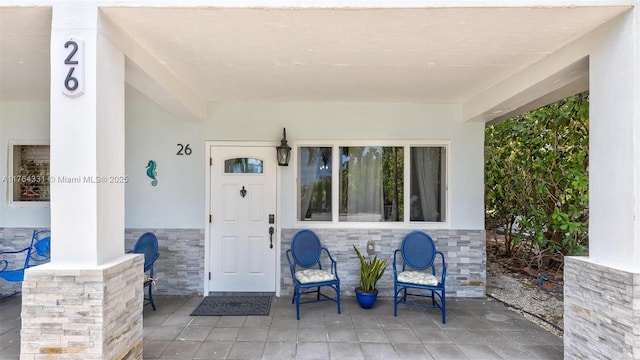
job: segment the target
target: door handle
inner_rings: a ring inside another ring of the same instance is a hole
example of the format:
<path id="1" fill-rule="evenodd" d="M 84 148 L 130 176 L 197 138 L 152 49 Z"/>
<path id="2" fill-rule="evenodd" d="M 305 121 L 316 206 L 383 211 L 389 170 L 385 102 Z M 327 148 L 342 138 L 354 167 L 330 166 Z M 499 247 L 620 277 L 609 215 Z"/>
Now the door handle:
<path id="1" fill-rule="evenodd" d="M 273 248 L 273 235 L 275 231 L 273 226 L 271 226 L 270 228 L 269 226 L 270 242 L 270 248 Z"/>

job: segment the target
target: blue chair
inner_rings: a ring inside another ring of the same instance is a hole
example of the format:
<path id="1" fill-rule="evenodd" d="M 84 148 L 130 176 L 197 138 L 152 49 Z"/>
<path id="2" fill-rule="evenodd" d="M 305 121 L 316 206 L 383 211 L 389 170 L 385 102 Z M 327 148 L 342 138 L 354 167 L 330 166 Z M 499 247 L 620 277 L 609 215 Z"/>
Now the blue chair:
<path id="1" fill-rule="evenodd" d="M 156 308 L 152 295 L 152 288 L 155 282 L 154 271 L 154 262 L 159 258 L 158 241 L 156 235 L 150 232 L 147 232 L 140 236 L 140 237 L 136 242 L 133 249 L 128 253 L 144 254 L 144 268 L 145 276 L 143 284 L 143 288 L 148 288 L 148 295 L 145 297 L 146 305 L 150 304 L 154 312 Z"/>
<path id="2" fill-rule="evenodd" d="M 341 314 L 340 303 L 340 280 L 337 273 L 337 264 L 331 255 L 328 249 L 322 246 L 318 237 L 312 230 L 301 230 L 294 235 L 291 244 L 291 249 L 286 250 L 286 254 L 292 277 L 294 288 L 294 292 L 292 303 L 295 303 L 297 319 L 300 320 L 300 304 L 330 300 L 336 302 L 338 313 Z M 331 287 L 335 293 L 335 298 L 321 292 L 321 287 Z M 308 293 L 315 294 L 313 300 L 301 301 L 301 296 Z M 322 252 L 325 252 L 326 258 L 325 262 L 330 261 L 330 266 L 323 270 Z"/>
<path id="3" fill-rule="evenodd" d="M 414 231 L 404 237 L 400 248 L 394 251 L 393 271 L 394 275 L 394 316 L 397 316 L 397 310 L 398 304 L 416 305 L 442 309 L 442 323 L 446 323 L 446 303 L 445 296 L 446 264 L 443 252 L 437 251 L 433 239 L 424 232 Z M 430 298 L 432 303 L 415 302 L 421 298 Z M 398 265 L 398 254 L 402 255 L 403 264 Z M 413 297 L 411 302 L 407 297 Z"/>
<path id="4" fill-rule="evenodd" d="M 10 282 L 22 282 L 24 279 L 24 273 L 26 269 L 32 267 L 48 262 L 50 259 L 50 230 L 33 230 L 32 237 L 29 246 L 19 250 L 11 251 L 0 251 L 0 256 L 4 257 L 0 261 L 0 278 Z M 20 260 L 20 266 L 10 270 L 9 265 L 15 260 L 21 258 L 23 253 L 24 261 Z M 14 293 L 0 297 L 0 300 L 20 293 L 18 290 Z"/>

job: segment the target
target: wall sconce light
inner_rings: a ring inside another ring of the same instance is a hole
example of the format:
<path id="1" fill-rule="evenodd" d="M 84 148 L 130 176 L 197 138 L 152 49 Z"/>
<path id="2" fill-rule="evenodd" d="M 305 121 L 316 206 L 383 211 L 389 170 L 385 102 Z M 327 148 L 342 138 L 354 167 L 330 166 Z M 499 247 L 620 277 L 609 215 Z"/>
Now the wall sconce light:
<path id="1" fill-rule="evenodd" d="M 286 128 L 283 128 L 283 137 L 280 145 L 276 147 L 277 151 L 277 157 L 278 165 L 281 166 L 288 166 L 289 160 L 290 159 L 291 147 L 287 145 L 286 134 Z"/>

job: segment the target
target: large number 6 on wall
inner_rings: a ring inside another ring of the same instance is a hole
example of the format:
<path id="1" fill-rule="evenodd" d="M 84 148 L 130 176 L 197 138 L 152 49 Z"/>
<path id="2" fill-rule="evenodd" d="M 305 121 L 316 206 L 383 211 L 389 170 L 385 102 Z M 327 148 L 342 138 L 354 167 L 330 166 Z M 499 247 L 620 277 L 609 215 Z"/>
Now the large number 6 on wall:
<path id="1" fill-rule="evenodd" d="M 62 83 L 62 92 L 66 95 L 72 97 L 76 97 L 84 94 L 85 85 L 84 76 L 85 69 L 84 54 L 84 41 L 77 38 L 67 38 L 62 42 L 64 49 L 62 63 L 64 77 Z"/>

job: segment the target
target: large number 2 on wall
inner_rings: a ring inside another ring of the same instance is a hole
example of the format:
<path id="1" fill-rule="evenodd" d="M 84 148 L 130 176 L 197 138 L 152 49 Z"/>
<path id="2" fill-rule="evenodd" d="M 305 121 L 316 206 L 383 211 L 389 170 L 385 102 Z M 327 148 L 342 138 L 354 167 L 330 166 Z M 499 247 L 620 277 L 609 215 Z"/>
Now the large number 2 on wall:
<path id="1" fill-rule="evenodd" d="M 84 93 L 84 41 L 76 38 L 69 38 L 64 41 L 64 53 L 65 57 L 63 63 L 63 72 L 65 75 L 62 86 L 62 92 L 66 95 L 72 97 L 76 97 Z"/>

